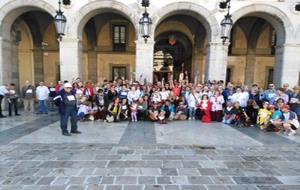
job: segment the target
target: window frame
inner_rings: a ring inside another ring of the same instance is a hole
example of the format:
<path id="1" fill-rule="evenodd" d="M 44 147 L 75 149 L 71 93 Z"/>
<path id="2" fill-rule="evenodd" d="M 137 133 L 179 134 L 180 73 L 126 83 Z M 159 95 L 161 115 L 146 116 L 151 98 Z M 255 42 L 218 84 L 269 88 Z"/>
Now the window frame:
<path id="1" fill-rule="evenodd" d="M 114 52 L 125 52 L 127 51 L 128 37 L 128 27 L 126 23 L 112 23 L 112 47 Z M 117 43 L 115 43 L 115 28 L 118 27 L 119 29 L 118 36 L 119 42 Z M 122 43 L 121 32 L 121 28 L 124 28 L 125 30 L 124 39 L 125 43 Z"/>

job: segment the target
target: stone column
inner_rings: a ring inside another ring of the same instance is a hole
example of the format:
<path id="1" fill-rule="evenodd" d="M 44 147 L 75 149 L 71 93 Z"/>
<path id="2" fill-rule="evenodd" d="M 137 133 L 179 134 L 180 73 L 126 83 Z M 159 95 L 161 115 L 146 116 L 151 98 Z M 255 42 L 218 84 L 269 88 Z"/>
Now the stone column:
<path id="1" fill-rule="evenodd" d="M 274 82 L 277 86 L 281 86 L 284 84 L 282 83 L 287 83 L 292 87 L 298 84 L 299 79 L 300 65 L 300 44 L 283 44 L 285 45 L 278 46 L 276 49 L 276 61 L 274 69 Z"/>
<path id="2" fill-rule="evenodd" d="M 154 47 L 154 41 L 148 41 L 146 44 L 143 40 L 139 40 L 137 41 L 136 42 L 136 67 L 135 72 L 136 80 L 140 80 L 142 75 L 142 80 L 145 79 L 147 80 L 147 83 L 152 83 L 153 81 L 153 67 Z M 144 81 L 139 81 L 142 82 Z"/>
<path id="3" fill-rule="evenodd" d="M 256 59 L 256 53 L 255 49 L 248 49 L 246 59 L 245 77 L 244 81 L 246 82 L 243 82 L 247 85 L 252 85 L 254 82 L 254 75 Z"/>
<path id="4" fill-rule="evenodd" d="M 40 82 L 45 80 L 44 77 L 44 66 L 43 61 L 44 63 L 43 56 L 43 50 L 39 47 L 35 47 L 33 50 L 34 67 L 34 80 L 37 86 L 39 83 Z"/>
<path id="5" fill-rule="evenodd" d="M 67 80 L 72 81 L 78 77 L 82 78 L 82 48 L 80 40 L 73 38 L 63 38 L 63 39 L 60 43 L 60 66 L 61 80 Z"/>
<path id="6" fill-rule="evenodd" d="M 13 42 L 4 38 L 0 37 L 0 85 L 7 83 L 11 83 L 13 82 L 17 84 L 18 84 L 18 74 L 19 76 L 18 67 L 18 54 L 17 45 L 15 44 L 13 44 Z"/>
<path id="7" fill-rule="evenodd" d="M 225 81 L 226 77 L 227 64 L 228 56 L 228 43 L 223 44 L 222 42 L 210 42 L 208 47 L 207 50 L 207 54 L 205 72 L 205 81 L 210 80 L 221 80 Z"/>

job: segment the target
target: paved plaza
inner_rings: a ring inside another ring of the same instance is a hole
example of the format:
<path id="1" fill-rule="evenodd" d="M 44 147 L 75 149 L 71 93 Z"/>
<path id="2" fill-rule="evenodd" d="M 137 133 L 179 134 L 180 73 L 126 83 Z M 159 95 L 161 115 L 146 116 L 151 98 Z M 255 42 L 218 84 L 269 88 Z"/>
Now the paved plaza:
<path id="1" fill-rule="evenodd" d="M 42 116 L 24 115 L 20 117 L 0 119 L 0 190 L 37 190 L 134 190 L 221 190 L 225 189 L 240 190 L 271 190 L 275 189 L 290 190 L 300 190 L 300 136 L 287 137 L 274 133 L 264 133 L 255 128 L 235 128 L 217 123 L 205 124 L 198 121 L 172 122 L 166 125 L 148 122 L 106 124 L 102 122 L 79 123 L 79 128 L 84 134 L 68 137 L 62 136 L 59 129 L 58 117 L 54 114 Z"/>

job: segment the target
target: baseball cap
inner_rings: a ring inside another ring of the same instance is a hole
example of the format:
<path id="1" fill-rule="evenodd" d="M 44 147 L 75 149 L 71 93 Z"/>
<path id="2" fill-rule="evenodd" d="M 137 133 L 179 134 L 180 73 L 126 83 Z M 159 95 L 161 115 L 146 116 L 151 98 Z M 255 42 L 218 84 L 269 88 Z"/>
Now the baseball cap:
<path id="1" fill-rule="evenodd" d="M 65 83 L 64 86 L 66 88 L 73 88 L 73 87 L 71 83 Z"/>

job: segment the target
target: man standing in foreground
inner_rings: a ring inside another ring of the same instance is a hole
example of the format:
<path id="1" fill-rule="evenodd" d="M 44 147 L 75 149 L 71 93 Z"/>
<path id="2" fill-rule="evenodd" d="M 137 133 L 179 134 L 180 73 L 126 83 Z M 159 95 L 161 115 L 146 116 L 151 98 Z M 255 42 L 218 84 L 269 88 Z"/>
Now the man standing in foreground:
<path id="1" fill-rule="evenodd" d="M 82 134 L 80 133 L 82 132 L 78 131 L 77 120 L 77 116 L 76 97 L 71 84 L 69 83 L 65 83 L 64 85 L 64 89 L 63 89 L 57 93 L 57 95 L 54 99 L 56 105 L 59 106 L 60 122 L 60 126 L 62 131 L 62 135 L 67 136 L 71 136 L 67 128 L 69 117 L 71 118 L 71 133 L 76 134 Z"/>

